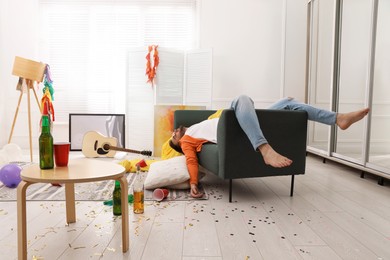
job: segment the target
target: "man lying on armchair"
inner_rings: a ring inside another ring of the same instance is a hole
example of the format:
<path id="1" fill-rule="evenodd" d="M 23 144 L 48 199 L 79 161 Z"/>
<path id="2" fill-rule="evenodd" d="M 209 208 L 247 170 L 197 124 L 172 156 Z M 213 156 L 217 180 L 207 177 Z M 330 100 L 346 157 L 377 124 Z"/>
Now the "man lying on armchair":
<path id="1" fill-rule="evenodd" d="M 200 152 L 203 144 L 208 142 L 217 143 L 217 128 L 219 119 L 217 115 L 215 118 L 203 121 L 188 128 L 181 126 L 173 131 L 169 144 L 174 150 L 185 155 L 187 166 L 190 176 L 191 197 L 199 198 L 204 195 L 198 191 L 198 165 L 197 152 Z M 278 168 L 287 167 L 291 165 L 293 161 L 275 151 L 268 143 L 262 131 L 256 114 L 253 100 L 249 96 L 242 95 L 232 101 L 230 108 L 234 110 L 235 114 L 240 126 L 250 141 L 255 151 L 259 151 L 266 165 Z M 299 110 L 307 112 L 309 120 L 329 125 L 336 125 L 343 130 L 348 129 L 351 125 L 365 117 L 369 113 L 369 108 L 347 113 L 338 113 L 331 111 L 316 108 L 306 104 L 298 102 L 291 97 L 287 97 L 270 106 L 269 109 L 284 110 Z M 222 110 L 219 110 L 216 114 L 221 114 Z"/>

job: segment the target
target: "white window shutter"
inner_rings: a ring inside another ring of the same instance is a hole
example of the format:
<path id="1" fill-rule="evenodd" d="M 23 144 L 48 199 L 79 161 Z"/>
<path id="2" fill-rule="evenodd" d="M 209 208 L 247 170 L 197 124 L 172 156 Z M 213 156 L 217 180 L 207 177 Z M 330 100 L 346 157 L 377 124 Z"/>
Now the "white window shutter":
<path id="1" fill-rule="evenodd" d="M 130 149 L 139 150 L 153 150 L 154 136 L 153 132 L 154 126 L 154 122 L 153 89 L 149 83 L 146 83 L 147 79 L 145 74 L 146 68 L 146 60 L 147 48 L 143 47 L 139 48 L 133 48 L 129 51 L 128 60 L 128 83 L 126 97 L 127 102 L 126 107 L 126 124 L 127 134 L 126 138 L 127 142 L 126 146 Z"/>
<path id="2" fill-rule="evenodd" d="M 155 88 L 156 95 L 155 104 L 163 105 L 164 104 L 183 104 L 184 68 L 184 51 L 178 51 L 170 50 L 166 48 L 158 48 L 160 61 L 159 65 L 157 69 L 156 82 L 156 90 Z"/>
<path id="3" fill-rule="evenodd" d="M 185 80 L 185 90 L 183 103 L 186 105 L 203 105 L 207 107 L 211 107 L 212 97 L 212 49 L 206 49 L 204 50 L 191 50 L 186 53 Z"/>

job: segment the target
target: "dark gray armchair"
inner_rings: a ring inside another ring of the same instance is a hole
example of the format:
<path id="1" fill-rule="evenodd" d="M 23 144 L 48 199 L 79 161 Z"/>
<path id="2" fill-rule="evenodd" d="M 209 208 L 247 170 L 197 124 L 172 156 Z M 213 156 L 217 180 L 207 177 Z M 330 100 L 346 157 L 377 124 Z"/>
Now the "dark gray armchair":
<path id="1" fill-rule="evenodd" d="M 218 124 L 217 135 L 218 144 L 207 143 L 203 145 L 202 150 L 198 155 L 199 164 L 223 179 L 229 179 L 229 201 L 232 202 L 232 180 L 241 178 L 292 175 L 291 183 L 290 196 L 293 196 L 294 180 L 295 175 L 305 173 L 307 128 L 307 113 L 302 111 L 273 110 L 257 109 L 256 111 L 262 130 L 270 145 L 279 153 L 291 159 L 294 162 L 289 167 L 281 168 L 275 168 L 265 164 L 260 153 L 254 150 L 249 140 L 239 125 L 232 108 L 223 111 Z M 174 114 L 174 128 L 182 125 L 187 127 L 206 119 L 216 111 L 212 110 L 177 110 Z"/>

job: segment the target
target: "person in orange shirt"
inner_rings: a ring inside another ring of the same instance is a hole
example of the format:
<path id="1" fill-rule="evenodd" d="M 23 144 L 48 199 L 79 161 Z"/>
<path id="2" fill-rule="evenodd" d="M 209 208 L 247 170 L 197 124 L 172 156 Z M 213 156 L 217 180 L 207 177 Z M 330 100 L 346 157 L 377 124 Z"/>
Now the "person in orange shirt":
<path id="1" fill-rule="evenodd" d="M 197 152 L 200 152 L 203 144 L 208 142 L 217 143 L 217 128 L 219 117 L 213 119 L 205 120 L 188 128 L 181 126 L 173 131 L 172 137 L 169 144 L 173 149 L 185 155 L 187 166 L 190 176 L 191 197 L 198 198 L 204 195 L 198 191 L 198 165 Z M 234 111 L 238 121 L 241 127 L 248 137 L 255 151 L 259 151 L 263 158 L 265 164 L 278 168 L 287 167 L 293 163 L 290 159 L 276 152 L 268 143 L 261 130 L 258 119 L 256 114 L 253 100 L 246 95 L 242 95 L 232 101 L 231 107 Z M 318 122 L 329 125 L 337 125 L 340 129 L 345 130 L 354 123 L 365 117 L 369 113 L 369 108 L 364 109 L 348 113 L 338 113 L 331 111 L 316 108 L 306 104 L 300 103 L 292 98 L 288 97 L 281 100 L 272 105 L 269 109 L 292 110 L 302 110 L 307 112 L 309 120 Z"/>

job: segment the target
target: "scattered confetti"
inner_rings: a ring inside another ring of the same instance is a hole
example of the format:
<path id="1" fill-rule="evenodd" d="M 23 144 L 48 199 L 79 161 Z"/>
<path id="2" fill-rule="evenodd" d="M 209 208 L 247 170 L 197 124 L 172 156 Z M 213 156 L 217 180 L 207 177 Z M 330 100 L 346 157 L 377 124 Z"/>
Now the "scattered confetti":
<path id="1" fill-rule="evenodd" d="M 75 247 L 73 248 L 74 250 L 86 248 L 85 246 L 78 246 L 80 247 Z"/>

